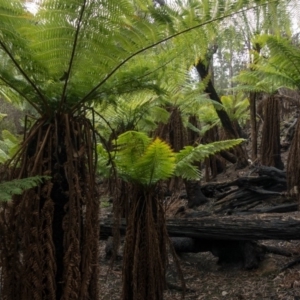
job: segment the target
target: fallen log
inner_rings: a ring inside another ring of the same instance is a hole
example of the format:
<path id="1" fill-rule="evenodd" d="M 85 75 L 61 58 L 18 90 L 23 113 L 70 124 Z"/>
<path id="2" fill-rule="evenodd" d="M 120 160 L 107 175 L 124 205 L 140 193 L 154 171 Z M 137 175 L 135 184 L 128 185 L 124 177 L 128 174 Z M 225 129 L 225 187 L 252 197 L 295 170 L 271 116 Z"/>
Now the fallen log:
<path id="1" fill-rule="evenodd" d="M 244 210 L 238 213 L 239 215 L 263 213 L 279 213 L 294 212 L 298 210 L 298 203 L 290 203 L 292 204 L 287 204 L 279 205 L 271 207 L 266 207 L 259 209 L 248 210 Z"/>
<path id="2" fill-rule="evenodd" d="M 300 239 L 300 214 L 297 212 L 287 215 L 283 214 L 261 214 L 237 216 L 235 215 L 222 217 L 214 216 L 210 216 L 199 218 L 183 218 L 167 219 L 167 228 L 169 236 L 186 237 L 201 239 L 234 240 L 238 241 L 243 240 L 296 240 Z M 101 220 L 100 227 L 100 237 L 105 239 L 112 234 L 113 221 L 110 219 Z M 120 228 L 121 233 L 125 234 L 125 223 L 123 219 L 121 223 Z"/>
<path id="3" fill-rule="evenodd" d="M 217 198 L 217 201 L 230 194 L 234 191 L 233 187 L 237 187 L 240 189 L 252 189 L 254 192 L 259 193 L 270 194 L 270 191 L 277 192 L 285 192 L 287 188 L 286 176 L 286 172 L 285 172 L 274 167 L 260 166 L 255 168 L 247 175 L 249 176 L 241 177 L 231 181 L 221 182 L 212 182 L 202 185 L 201 189 L 203 194 L 207 197 L 212 198 Z M 252 172 L 258 174 L 258 176 L 251 176 Z"/>

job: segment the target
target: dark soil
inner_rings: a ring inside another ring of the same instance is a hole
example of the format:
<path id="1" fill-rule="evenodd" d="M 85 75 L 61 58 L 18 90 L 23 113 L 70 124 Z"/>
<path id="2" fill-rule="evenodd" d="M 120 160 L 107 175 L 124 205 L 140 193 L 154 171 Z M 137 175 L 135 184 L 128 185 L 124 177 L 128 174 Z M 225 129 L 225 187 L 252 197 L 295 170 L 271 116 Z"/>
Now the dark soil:
<path id="1" fill-rule="evenodd" d="M 300 299 L 300 265 L 297 265 L 284 271 L 280 271 L 285 265 L 294 259 L 271 254 L 267 255 L 265 260 L 261 264 L 259 268 L 255 270 L 244 270 L 238 265 L 227 265 L 219 266 L 217 263 L 217 258 L 210 253 L 200 253 L 196 254 L 185 254 L 179 257 L 187 288 L 185 299 L 216 299 L 244 300 L 256 299 L 277 299 L 292 300 Z M 109 260 L 105 259 L 105 242 L 101 242 L 101 273 L 100 278 L 102 289 L 102 295 L 100 299 L 111 300 L 120 298 L 121 289 L 122 267 L 122 260 L 115 261 L 113 268 L 109 271 Z M 181 286 L 180 282 L 177 278 L 176 269 L 170 258 L 170 264 L 167 273 L 167 281 L 172 284 L 172 287 L 165 291 L 165 300 L 181 299 L 183 293 L 178 290 Z M 266 244 L 296 250 L 300 249 L 300 242 L 296 241 L 291 242 L 269 241 L 264 243 Z"/>

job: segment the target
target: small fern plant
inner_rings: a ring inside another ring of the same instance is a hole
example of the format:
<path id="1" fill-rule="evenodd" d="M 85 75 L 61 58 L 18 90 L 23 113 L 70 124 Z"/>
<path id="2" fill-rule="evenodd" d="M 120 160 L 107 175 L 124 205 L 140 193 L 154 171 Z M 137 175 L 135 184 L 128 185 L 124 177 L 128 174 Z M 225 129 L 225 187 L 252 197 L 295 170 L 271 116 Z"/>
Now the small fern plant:
<path id="1" fill-rule="evenodd" d="M 201 177 L 201 172 L 195 164 L 202 161 L 211 155 L 223 150 L 231 148 L 243 142 L 243 139 L 220 141 L 194 147 L 188 145 L 178 152 L 174 152 L 167 143 L 158 138 L 152 140 L 145 132 L 129 131 L 120 135 L 115 142 L 115 153 L 113 159 L 119 177 L 126 181 L 143 185 L 144 186 L 151 186 L 160 180 L 164 180 L 176 176 L 191 180 L 199 180 Z M 106 170 L 108 160 L 103 157 L 102 150 L 98 162 L 98 168 Z"/>
<path id="2" fill-rule="evenodd" d="M 24 191 L 37 186 L 43 182 L 43 180 L 47 180 L 51 178 L 48 176 L 36 176 L 34 177 L 30 177 L 22 179 L 16 179 L 11 181 L 3 182 L 0 183 L 0 202 L 6 202 L 11 200 L 13 195 L 19 195 L 23 193 Z"/>

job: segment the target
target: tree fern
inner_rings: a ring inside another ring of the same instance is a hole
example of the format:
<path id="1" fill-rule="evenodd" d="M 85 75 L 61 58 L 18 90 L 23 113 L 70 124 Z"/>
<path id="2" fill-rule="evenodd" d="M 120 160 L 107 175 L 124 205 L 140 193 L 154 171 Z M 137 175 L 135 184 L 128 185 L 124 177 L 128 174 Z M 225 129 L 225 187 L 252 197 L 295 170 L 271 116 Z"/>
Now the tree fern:
<path id="1" fill-rule="evenodd" d="M 175 153 L 168 144 L 159 139 L 152 141 L 145 133 L 132 131 L 121 134 L 116 143 L 117 145 L 115 156 L 115 161 L 119 176 L 128 181 L 137 182 L 144 185 L 150 185 L 160 180 L 166 179 L 172 176 L 180 176 L 186 179 L 200 179 L 200 172 L 195 165 L 211 155 L 223 150 L 231 148 L 243 142 L 243 139 L 221 141 L 195 147 L 187 146 L 179 152 Z"/>
<path id="2" fill-rule="evenodd" d="M 222 104 L 224 105 L 224 108 L 227 112 L 229 116 L 232 121 L 239 121 L 240 124 L 243 124 L 249 117 L 248 109 L 249 107 L 249 99 L 244 97 L 244 93 L 236 93 L 232 95 L 225 95 L 221 97 Z"/>
<path id="3" fill-rule="evenodd" d="M 168 16 L 157 22 L 152 14 L 154 6 L 151 0 L 92 0 L 41 0 L 37 14 L 33 16 L 22 8 L 23 1 L 11 1 L 5 0 L 0 2 L 0 77 L 2 94 L 9 95 L 7 90 L 11 90 L 33 106 L 41 116 L 29 130 L 16 161 L 21 164 L 20 168 L 15 167 L 14 177 L 21 178 L 47 173 L 54 174 L 51 187 L 46 185 L 44 189 L 37 189 L 35 197 L 31 198 L 25 193 L 20 202 L 14 203 L 8 221 L 5 239 L 18 238 L 20 229 L 24 230 L 21 251 L 12 251 L 9 243 L 4 243 L 1 255 L 3 278 L 1 289 L 7 299 L 41 299 L 47 294 L 52 299 L 70 298 L 83 299 L 99 299 L 98 268 L 99 206 L 95 182 L 95 157 L 96 135 L 92 123 L 86 117 L 95 103 L 116 102 L 120 96 L 125 98 L 134 90 L 148 90 L 161 97 L 164 92 L 155 76 L 163 67 L 168 65 L 185 51 L 186 59 L 182 59 L 187 70 L 196 60 L 202 50 L 208 47 L 198 42 L 199 38 L 207 41 L 210 35 L 216 32 L 216 28 L 208 25 L 235 13 L 246 6 L 263 2 L 246 0 L 215 1 L 216 6 L 206 1 L 185 1 L 179 9 L 176 2 L 170 9 L 160 7 Z M 174 164 L 169 147 L 161 141 L 156 141 L 131 133 L 128 142 L 119 138 L 113 158 L 121 174 L 128 179 L 139 180 L 141 184 L 151 184 L 160 177 L 165 178 Z M 124 299 L 148 299 L 154 295 L 163 295 L 163 283 L 158 289 L 154 283 L 148 293 L 134 297 L 125 295 Z M 156 273 L 151 269 L 139 268 L 145 273 L 162 275 L 166 267 L 160 260 L 159 245 L 156 266 L 162 270 Z M 139 232 L 134 221 L 132 227 L 137 230 L 132 236 L 142 238 L 132 249 L 139 252 L 141 244 L 145 245 L 145 236 Z M 163 246 L 161 225 L 156 243 Z M 147 281 L 140 280 L 144 293 L 150 277 L 146 275 Z M 135 282 L 129 282 L 128 288 L 139 286 L 135 277 Z M 23 210 L 16 220 L 13 212 Z M 139 266 L 139 261 L 129 260 L 134 266 Z M 141 262 L 152 261 L 147 257 L 142 257 Z M 21 279 L 14 274 L 27 273 Z M 123 270 L 130 270 L 131 266 L 125 265 Z M 35 251 L 47 247 L 47 251 Z M 163 278 L 156 277 L 158 281 L 163 282 Z M 45 201 L 45 194 L 51 195 Z M 150 218 L 154 216 L 148 209 Z"/>
<path id="4" fill-rule="evenodd" d="M 261 45 L 266 53 L 267 57 L 262 57 L 257 60 L 256 64 L 252 66 L 254 70 L 243 71 L 234 79 L 243 84 L 234 90 L 241 90 L 253 92 L 266 92 L 270 94 L 276 92 L 279 88 L 286 87 L 292 89 L 300 89 L 300 69 L 299 65 L 300 61 L 300 51 L 296 46 L 292 45 L 291 41 L 284 38 L 266 35 L 262 35 L 255 38 Z"/>

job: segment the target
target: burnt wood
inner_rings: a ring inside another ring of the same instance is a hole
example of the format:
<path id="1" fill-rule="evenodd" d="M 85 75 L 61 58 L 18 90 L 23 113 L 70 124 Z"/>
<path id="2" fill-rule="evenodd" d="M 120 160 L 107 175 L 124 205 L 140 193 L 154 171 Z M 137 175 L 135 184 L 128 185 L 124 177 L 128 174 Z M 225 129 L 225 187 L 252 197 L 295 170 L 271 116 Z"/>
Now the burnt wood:
<path id="1" fill-rule="evenodd" d="M 292 240 L 296 240 L 300 239 L 300 215 L 296 212 L 288 215 L 282 214 L 275 214 L 271 213 L 267 214 L 261 214 L 237 216 L 226 216 L 222 217 L 216 216 L 210 216 L 199 218 L 176 218 L 167 220 L 167 229 L 170 236 L 197 238 L 215 239 L 220 240 Z M 112 235 L 112 219 L 101 220 L 100 229 L 101 239 Z M 124 219 L 120 226 L 120 231 L 124 234 L 126 229 Z"/>
<path id="2" fill-rule="evenodd" d="M 236 263 L 240 264 L 243 268 L 248 269 L 258 268 L 259 262 L 263 259 L 266 252 L 264 248 L 260 245 L 254 241 L 227 241 L 219 240 L 197 239 L 177 237 L 171 237 L 171 241 L 175 250 L 179 254 L 186 253 L 211 252 L 214 256 L 218 257 L 218 264 L 231 263 L 229 264 Z"/>

